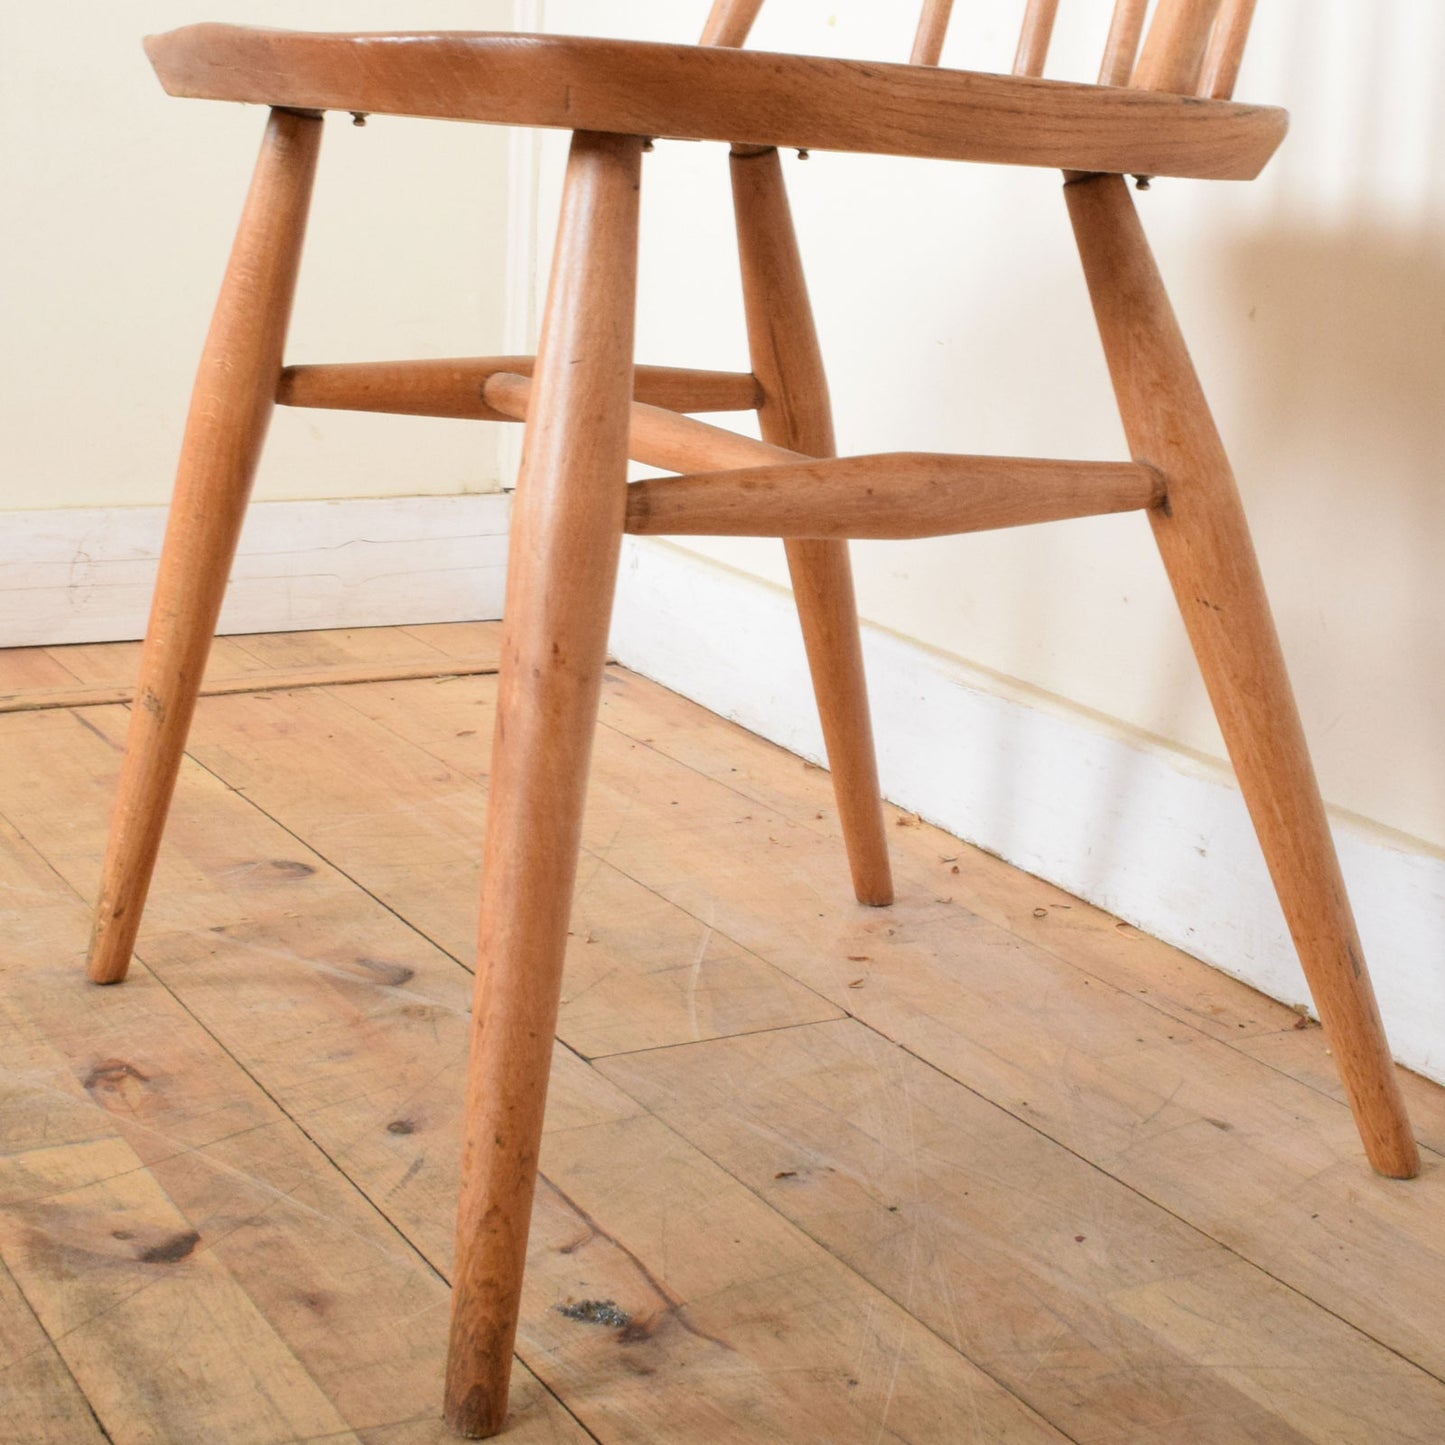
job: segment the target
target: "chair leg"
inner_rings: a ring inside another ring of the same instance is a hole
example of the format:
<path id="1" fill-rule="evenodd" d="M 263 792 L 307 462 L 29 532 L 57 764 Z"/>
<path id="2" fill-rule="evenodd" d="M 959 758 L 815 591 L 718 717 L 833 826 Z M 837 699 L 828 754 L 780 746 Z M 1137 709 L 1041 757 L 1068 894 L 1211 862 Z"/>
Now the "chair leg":
<path id="1" fill-rule="evenodd" d="M 119 983 L 126 975 L 219 611 L 277 388 L 322 129 L 322 117 L 276 110 L 270 118 L 195 383 L 147 633 L 94 923 L 88 974 L 97 983 Z"/>
<path id="2" fill-rule="evenodd" d="M 485 849 L 478 969 L 469 1073 L 446 1400 L 447 1422 L 464 1437 L 486 1437 L 503 1426 L 581 827 L 582 811 L 625 514 L 637 244 L 641 139 L 579 133 L 574 136 L 513 521 Z"/>
<path id="3" fill-rule="evenodd" d="M 1119 406 L 1134 458 L 1160 468 L 1168 484 L 1168 500 L 1150 513 L 1151 523 L 1369 1159 L 1386 1176 L 1408 1178 L 1418 1173 L 1419 1161 L 1235 482 L 1123 177 L 1089 176 L 1068 181 L 1066 196 Z"/>
<path id="4" fill-rule="evenodd" d="M 752 367 L 763 392 L 760 423 L 765 440 L 820 458 L 837 455 L 827 385 L 777 150 L 738 147 L 730 157 Z M 880 907 L 894 900 L 848 546 L 844 541 L 790 540 L 785 544 L 857 899 Z"/>

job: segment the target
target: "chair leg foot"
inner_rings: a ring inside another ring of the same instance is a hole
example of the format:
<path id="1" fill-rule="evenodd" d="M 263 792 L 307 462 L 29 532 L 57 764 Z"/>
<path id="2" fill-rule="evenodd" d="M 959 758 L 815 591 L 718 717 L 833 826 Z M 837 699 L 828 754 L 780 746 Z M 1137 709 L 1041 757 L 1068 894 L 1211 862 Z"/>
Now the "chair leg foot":
<path id="1" fill-rule="evenodd" d="M 828 388 L 777 151 L 743 148 L 730 158 L 752 366 L 764 394 L 759 420 L 765 440 L 817 457 L 836 455 Z M 785 545 L 856 895 L 860 902 L 875 906 L 889 905 L 894 897 L 848 546 L 842 541 L 798 540 Z"/>
<path id="2" fill-rule="evenodd" d="M 505 1414 L 588 771 L 626 506 L 627 430 L 631 387 L 641 139 L 577 134 L 573 144 L 513 523 L 484 861 L 478 969 L 469 1073 L 446 1400 L 446 1420 L 461 1435 L 480 1438 L 500 1430 Z"/>
<path id="3" fill-rule="evenodd" d="M 1134 457 L 1159 468 L 1168 481 L 1168 500 L 1150 513 L 1151 524 L 1314 999 L 1334 1054 L 1367 1155 L 1377 1171 L 1390 1177 L 1413 1178 L 1420 1162 L 1386 1039 L 1235 482 L 1123 178 L 1099 176 L 1069 182 L 1066 194 L 1113 382 Z"/>
<path id="4" fill-rule="evenodd" d="M 142 659 L 93 928 L 88 975 L 96 983 L 119 983 L 127 972 L 194 708 L 279 379 L 322 127 L 321 118 L 274 110 L 268 125 L 195 384 Z"/>
<path id="5" fill-rule="evenodd" d="M 860 903 L 876 907 L 891 905 L 894 895 L 849 553 L 847 542 L 823 540 L 791 540 L 784 544 L 810 668 L 855 894 Z"/>

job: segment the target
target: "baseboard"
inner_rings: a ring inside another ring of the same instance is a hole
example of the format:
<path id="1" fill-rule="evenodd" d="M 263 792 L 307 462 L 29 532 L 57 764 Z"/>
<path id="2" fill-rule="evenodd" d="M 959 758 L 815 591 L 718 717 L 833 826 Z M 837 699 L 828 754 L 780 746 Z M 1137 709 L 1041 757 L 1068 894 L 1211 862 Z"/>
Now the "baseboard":
<path id="1" fill-rule="evenodd" d="M 218 630 L 227 634 L 500 618 L 504 584 L 510 498 L 499 494 L 257 503 L 249 509 Z M 0 512 L 0 647 L 134 639 L 143 635 L 165 521 L 165 507 Z"/>
<path id="2" fill-rule="evenodd" d="M 999 679 L 898 636 L 866 627 L 864 641 L 884 792 L 890 800 L 1294 1006 L 1307 1004 L 1307 990 L 1238 790 L 1228 769 Z M 612 644 L 617 660 L 807 758 L 824 755 L 801 640 L 787 592 L 665 543 L 627 539 Z M 1396 1057 L 1407 1066 L 1445 1083 L 1445 858 L 1424 844 L 1332 812 L 1332 822 Z"/>

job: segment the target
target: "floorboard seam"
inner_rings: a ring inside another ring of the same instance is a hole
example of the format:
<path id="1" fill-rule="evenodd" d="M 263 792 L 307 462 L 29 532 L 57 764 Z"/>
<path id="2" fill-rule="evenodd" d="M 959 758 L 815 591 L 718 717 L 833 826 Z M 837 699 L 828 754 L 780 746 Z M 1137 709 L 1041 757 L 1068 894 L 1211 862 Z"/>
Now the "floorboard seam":
<path id="1" fill-rule="evenodd" d="M 439 668 L 427 662 L 414 669 L 383 670 L 362 676 L 341 675 L 326 678 L 298 671 L 273 677 L 241 677 L 202 685 L 198 697 L 228 696 L 363 685 L 367 683 L 444 680 L 450 678 L 494 675 L 499 670 L 497 664 L 470 666 L 463 664 Z M 134 687 L 119 688 L 81 688 L 39 693 L 40 700 L 27 700 L 24 693 L 0 698 L 0 715 L 131 704 L 134 697 Z"/>
<path id="2" fill-rule="evenodd" d="M 835 1017 L 800 1020 L 788 1023 L 740 1030 L 725 1034 L 712 1034 L 705 1037 L 689 1039 L 589 1055 L 570 1049 L 589 1065 L 606 1060 L 638 1056 L 672 1049 L 693 1047 L 735 1039 L 750 1038 L 851 1021 L 875 1034 L 886 1042 L 893 1043 L 871 1025 L 844 1010 L 840 1010 Z"/>
<path id="3" fill-rule="evenodd" d="M 1021 1116 L 979 1091 L 967 1082 L 898 1040 L 888 1039 L 890 1043 L 929 1069 L 972 1094 L 986 1105 L 999 1110 L 1081 1162 L 1091 1170 L 1112 1181 L 1152 1207 L 1156 1208 L 1202 1238 L 1209 1240 L 1245 1265 L 1263 1275 L 1431 1379 L 1445 1385 L 1445 1377 L 1373 1334 L 1366 1328 L 1315 1297 L 1304 1288 L 1285 1279 L 1165 1203 L 1156 1199 L 1129 1181 L 1111 1173 L 1101 1164 L 1050 1134 L 1034 1121 Z"/>
<path id="4" fill-rule="evenodd" d="M 1083 977 L 1090 979 L 1120 996 L 1131 999 L 1148 1007 L 1160 1015 L 1197 1032 L 1222 1044 L 1252 1064 L 1293 1080 L 1344 1109 L 1348 1109 L 1348 1103 L 1327 1088 L 1301 1077 L 1278 1065 L 1251 1053 L 1226 1034 L 1216 1035 L 1205 1030 L 1190 1016 L 1188 1010 L 1172 1010 L 1160 1004 L 1153 995 L 1134 992 L 1091 970 L 1054 945 L 1022 933 L 1004 923 L 974 912 L 962 904 L 958 904 L 960 910 L 996 928 L 1025 945 L 1051 957 Z M 659 745 L 653 740 L 638 737 L 618 725 L 599 720 L 599 726 L 607 727 L 618 735 L 694 773 L 708 782 L 725 789 L 752 806 L 772 807 L 767 801 L 741 789 L 726 779 L 702 772 Z M 755 734 L 734 721 L 709 712 L 710 716 L 729 727 L 737 728 L 757 743 L 796 758 L 801 766 L 827 772 L 821 765 L 811 763 L 759 734 Z M 682 694 L 673 692 L 664 685 L 617 664 L 610 664 L 609 670 L 624 673 L 669 692 L 689 705 L 705 711 L 709 711 Z M 1176 950 L 1201 968 L 1207 968 L 1254 994 L 1259 991 L 1181 950 Z M 812 827 L 812 820 L 800 818 L 791 820 L 823 837 L 834 838 L 832 831 Z M 999 857 L 962 839 L 957 839 L 961 846 L 991 857 Z M 1069 894 L 1080 906 L 1102 913 L 1101 909 L 1075 895 Z M 1039 879 L 1040 884 L 1056 889 L 1058 885 Z M 1258 995 L 1272 1004 L 1276 1002 L 1264 994 Z M 885 806 L 893 807 L 899 806 L 884 799 Z M 998 858 L 1002 862 L 1012 868 L 1007 859 Z M 1267 1037 L 1267 1035 L 1256 1035 L 1250 1037 Z M 840 850 L 843 843 L 838 839 Z"/>
<path id="5" fill-rule="evenodd" d="M 465 973 L 474 977 L 474 972 L 463 960 L 364 884 L 344 867 L 325 854 L 314 844 L 229 781 L 187 749 L 185 758 L 323 862 L 339 876 L 397 920 L 407 929 L 454 963 Z"/>
<path id="6" fill-rule="evenodd" d="M 1047 1424 L 1072 1445 L 1080 1445 L 1079 1441 L 1040 1408 L 1022 1397 L 991 1371 L 936 1328 L 912 1312 L 905 1303 L 871 1280 L 803 1225 L 779 1209 L 747 1181 L 714 1157 L 665 1118 L 631 1095 L 624 1086 L 604 1074 L 599 1075 L 604 1081 L 632 1100 L 644 1114 L 685 1146 L 695 1149 L 754 1198 L 768 1212 L 809 1240 L 870 1291 L 893 1304 L 920 1328 L 939 1341 L 942 1346 L 965 1361 L 999 1388 L 1001 1392 Z M 664 1299 L 673 1301 L 672 1293 L 658 1285 L 651 1274 L 633 1254 L 609 1235 L 604 1235 L 631 1257 Z M 579 1213 L 592 1229 L 598 1227 L 580 1208 Z M 548 1180 L 550 1186 L 566 1201 L 567 1196 Z M 839 1024 L 845 1020 L 824 1021 Z M 696 1045 L 683 1044 L 676 1047 L 691 1047 Z M 820 1026 L 816 1024 L 790 1027 Z"/>
<path id="7" fill-rule="evenodd" d="M 108 1442 L 113 1442 L 113 1438 L 88 1395 L 79 1382 L 55 1339 L 51 1337 L 22 1286 L 1 1259 L 0 1270 L 4 1270 L 14 1287 L 17 1296 L 32 1319 L 46 1346 L 51 1351 L 75 1389 L 77 1397 L 81 1400 L 100 1434 Z"/>
<path id="8" fill-rule="evenodd" d="M 829 1007 L 834 1008 L 841 1007 L 804 980 L 798 978 L 769 959 L 704 919 L 681 903 L 669 897 L 659 889 L 646 881 L 638 878 L 624 868 L 609 859 L 606 854 L 584 844 L 580 848 L 581 857 L 590 859 L 615 871 L 649 894 L 698 924 L 699 927 L 710 930 L 716 937 L 722 939 L 747 956 L 775 970 L 787 978 L 795 985 Z M 459 774 L 468 781 L 485 790 L 487 788 L 489 775 L 485 773 L 468 773 L 463 769 L 457 768 L 449 761 L 422 744 L 402 736 L 384 722 L 371 717 L 360 709 L 353 708 L 359 715 L 401 742 L 406 746 L 414 749 L 426 757 Z M 316 852 L 313 845 L 278 820 L 273 820 L 292 836 L 309 848 Z M 708 781 L 707 775 L 699 773 L 684 763 L 679 762 L 678 764 Z M 396 913 L 395 909 L 378 897 L 379 902 L 391 912 Z M 428 936 L 413 924 L 407 924 L 424 937 Z M 357 886 L 363 888 L 370 896 L 377 897 L 358 882 Z M 337 871 L 348 877 L 344 869 L 337 868 Z M 340 700 L 348 706 L 353 706 L 344 698 Z M 629 734 L 620 733 L 617 735 L 631 738 Z M 455 959 L 455 955 L 448 952 L 448 956 Z M 598 726 L 610 726 L 600 722 Z M 616 733 L 617 729 L 609 729 Z M 859 905 L 860 909 L 867 905 Z"/>

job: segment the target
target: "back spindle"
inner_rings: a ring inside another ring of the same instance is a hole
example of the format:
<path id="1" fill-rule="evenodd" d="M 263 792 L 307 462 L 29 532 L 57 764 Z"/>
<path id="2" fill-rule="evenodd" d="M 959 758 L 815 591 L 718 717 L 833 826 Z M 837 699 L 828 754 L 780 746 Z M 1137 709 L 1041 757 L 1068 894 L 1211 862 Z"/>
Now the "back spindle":
<path id="1" fill-rule="evenodd" d="M 1029 0 L 1022 27 L 1013 69 L 1014 75 L 1036 77 L 1043 74 L 1058 8 L 1058 0 Z"/>
<path id="2" fill-rule="evenodd" d="M 1099 84 L 1114 87 L 1128 87 L 1133 73 L 1149 0 L 1116 0 L 1099 76 Z"/>
<path id="3" fill-rule="evenodd" d="M 1225 100 L 1233 95 L 1257 0 L 1160 0 L 1146 37 L 1143 33 L 1150 0 L 1115 0 L 1098 83 Z M 1060 0 L 1028 0 L 1013 67 L 1014 75 L 1038 77 L 1044 73 Z M 713 0 L 700 43 L 710 46 L 739 47 L 745 44 L 765 0 Z M 955 0 L 924 0 L 910 59 L 914 65 L 938 66 Z"/>
<path id="4" fill-rule="evenodd" d="M 741 47 L 746 42 L 749 32 L 765 0 L 714 0 L 701 40 L 703 46 Z"/>
<path id="5" fill-rule="evenodd" d="M 1203 74 L 1198 93 L 1209 98 L 1226 100 L 1232 98 L 1255 10 L 1255 0 L 1226 0 L 1214 28 L 1203 68 Z"/>
<path id="6" fill-rule="evenodd" d="M 912 64 L 935 66 L 939 64 L 954 0 L 925 0 L 910 58 Z"/>
<path id="7" fill-rule="evenodd" d="M 1133 87 L 1181 95 L 1195 95 L 1221 0 L 1162 0 L 1150 28 L 1132 81 Z"/>

